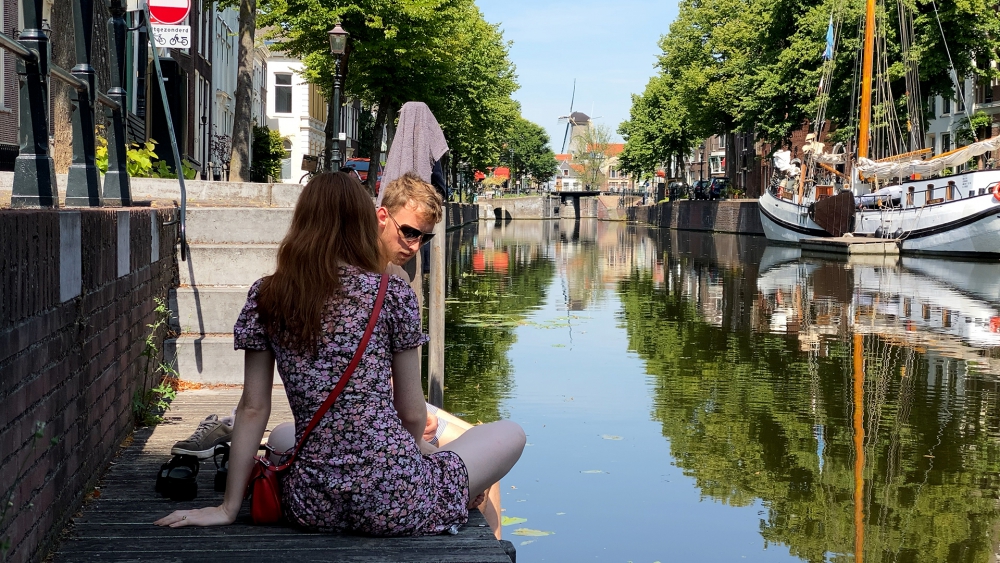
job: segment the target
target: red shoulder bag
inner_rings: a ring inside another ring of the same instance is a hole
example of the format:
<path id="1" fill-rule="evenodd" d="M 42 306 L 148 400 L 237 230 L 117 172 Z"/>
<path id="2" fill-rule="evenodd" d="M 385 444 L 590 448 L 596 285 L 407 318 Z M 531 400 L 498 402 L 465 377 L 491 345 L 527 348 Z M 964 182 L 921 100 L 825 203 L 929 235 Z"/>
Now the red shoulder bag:
<path id="1" fill-rule="evenodd" d="M 388 274 L 383 273 L 372 313 L 361 341 L 348 366 L 336 385 L 327 398 L 314 415 L 294 449 L 281 455 L 284 460 L 281 464 L 271 463 L 266 456 L 256 456 L 250 480 L 247 487 L 246 496 L 250 498 L 252 521 L 257 524 L 268 524 L 277 522 L 282 516 L 280 475 L 288 469 L 310 434 L 341 393 L 353 372 L 361 360 L 377 321 L 384 300 L 389 278 Z"/>

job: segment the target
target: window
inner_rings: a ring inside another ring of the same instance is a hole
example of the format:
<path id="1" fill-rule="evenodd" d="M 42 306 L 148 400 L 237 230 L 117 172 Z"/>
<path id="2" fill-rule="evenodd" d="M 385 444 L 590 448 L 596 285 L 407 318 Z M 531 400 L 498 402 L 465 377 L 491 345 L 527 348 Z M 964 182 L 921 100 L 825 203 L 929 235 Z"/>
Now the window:
<path id="1" fill-rule="evenodd" d="M 285 153 L 285 157 L 282 161 L 281 172 L 281 179 L 286 180 L 291 179 L 291 177 L 292 143 L 286 138 L 282 143 Z"/>
<path id="2" fill-rule="evenodd" d="M 965 110 L 964 103 L 964 99 L 963 95 L 960 94 L 956 99 L 956 112 L 964 112 Z"/>
<path id="3" fill-rule="evenodd" d="M 951 150 L 951 135 L 948 133 L 941 133 L 941 152 L 945 153 Z"/>
<path id="4" fill-rule="evenodd" d="M 292 113 L 292 75 L 288 73 L 275 73 L 275 113 Z"/>
<path id="5" fill-rule="evenodd" d="M 713 174 L 719 174 L 723 173 L 722 161 L 723 157 L 721 156 L 710 156 L 709 160 L 711 172 Z"/>
<path id="6" fill-rule="evenodd" d="M 718 138 L 718 147 L 721 148 L 726 148 L 726 144 L 727 140 L 726 139 L 726 135 L 720 135 Z"/>
<path id="7" fill-rule="evenodd" d="M 933 119 L 937 117 L 936 110 L 936 101 L 934 97 L 930 97 L 927 102 L 928 118 Z"/>
<path id="8" fill-rule="evenodd" d="M 609 171 L 609 177 L 613 179 L 616 178 L 617 178 L 617 172 L 614 168 L 610 168 Z"/>
<path id="9" fill-rule="evenodd" d="M 952 100 L 950 98 L 946 98 L 942 97 L 942 115 L 946 115 L 951 113 L 951 104 Z"/>

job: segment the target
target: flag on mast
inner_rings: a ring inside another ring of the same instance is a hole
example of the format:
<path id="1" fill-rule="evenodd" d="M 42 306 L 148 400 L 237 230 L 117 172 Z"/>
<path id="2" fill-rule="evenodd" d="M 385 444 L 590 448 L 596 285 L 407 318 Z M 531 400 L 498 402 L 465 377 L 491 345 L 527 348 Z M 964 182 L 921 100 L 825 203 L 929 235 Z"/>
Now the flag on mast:
<path id="1" fill-rule="evenodd" d="M 827 61 L 832 60 L 834 55 L 834 29 L 833 16 L 831 13 L 826 38 L 826 47 L 823 54 L 823 59 Z"/>

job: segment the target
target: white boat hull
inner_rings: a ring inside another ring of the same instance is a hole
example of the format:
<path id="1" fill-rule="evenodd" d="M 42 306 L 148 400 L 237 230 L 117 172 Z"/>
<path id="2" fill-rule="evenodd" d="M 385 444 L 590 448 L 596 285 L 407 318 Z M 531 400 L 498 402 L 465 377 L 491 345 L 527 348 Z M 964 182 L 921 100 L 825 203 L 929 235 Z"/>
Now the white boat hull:
<path id="1" fill-rule="evenodd" d="M 901 252 L 973 255 L 1000 255 L 1000 201 L 984 188 L 1000 179 L 1000 171 L 991 170 L 964 174 L 958 177 L 959 198 L 935 204 L 891 208 L 858 210 L 855 214 L 855 236 L 899 239 Z M 765 193 L 759 201 L 761 219 L 765 234 L 770 241 L 798 244 L 805 238 L 826 237 L 831 236 L 809 218 L 808 207 Z M 939 186 L 940 193 L 946 191 Z"/>
<path id="2" fill-rule="evenodd" d="M 766 191 L 759 199 L 760 218 L 766 237 L 772 241 L 796 244 L 800 243 L 802 239 L 830 236 L 809 217 L 807 208 L 786 200 L 779 199 Z"/>

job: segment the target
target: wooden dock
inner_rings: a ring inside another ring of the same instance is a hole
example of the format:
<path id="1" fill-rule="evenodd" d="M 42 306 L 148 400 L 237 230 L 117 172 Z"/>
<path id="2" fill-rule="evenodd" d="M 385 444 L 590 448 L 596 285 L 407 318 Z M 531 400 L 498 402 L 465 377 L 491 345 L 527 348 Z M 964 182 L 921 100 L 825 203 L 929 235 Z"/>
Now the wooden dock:
<path id="1" fill-rule="evenodd" d="M 899 254 L 899 245 L 897 239 L 889 239 L 869 237 L 830 237 L 828 238 L 811 238 L 801 240 L 801 246 L 803 253 L 810 252 L 853 256 L 854 255 L 871 255 L 882 256 Z"/>
<path id="2" fill-rule="evenodd" d="M 185 391 L 178 394 L 164 424 L 138 430 L 103 479 L 94 499 L 88 502 L 66 530 L 51 559 L 56 563 L 91 563 L 95 561 L 203 562 L 328 561 L 368 562 L 455 562 L 511 563 L 478 510 L 472 510 L 468 524 L 457 534 L 409 538 L 377 538 L 335 534 L 308 533 L 288 526 L 259 526 L 251 524 L 247 504 L 235 524 L 221 527 L 172 529 L 155 526 L 152 522 L 176 509 L 194 508 L 221 502 L 222 494 L 213 490 L 215 466 L 211 459 L 202 461 L 198 478 L 198 497 L 192 502 L 174 502 L 155 493 L 154 484 L 158 467 L 170 458 L 170 449 L 175 442 L 189 436 L 208 414 L 228 415 L 237 404 L 241 389 L 225 389 Z M 269 428 L 292 419 L 282 388 L 276 386 Z"/>

